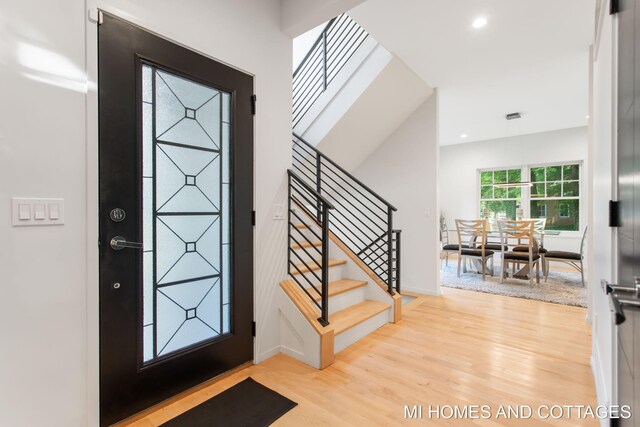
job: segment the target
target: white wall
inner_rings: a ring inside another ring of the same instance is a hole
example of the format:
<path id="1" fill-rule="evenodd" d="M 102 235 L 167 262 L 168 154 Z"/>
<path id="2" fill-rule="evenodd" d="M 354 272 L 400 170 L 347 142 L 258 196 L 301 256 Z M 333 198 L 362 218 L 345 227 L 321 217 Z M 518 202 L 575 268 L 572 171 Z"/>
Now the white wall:
<path id="1" fill-rule="evenodd" d="M 436 91 L 378 148 L 355 170 L 354 175 L 377 192 L 398 209 L 394 216 L 394 229 L 402 229 L 402 288 L 406 290 L 430 294 L 440 293 L 438 254 L 439 247 L 438 236 L 437 204 L 438 178 L 438 134 L 437 125 L 438 97 Z"/>
<path id="2" fill-rule="evenodd" d="M 612 324 L 608 298 L 599 285 L 602 278 L 615 284 L 616 276 L 613 260 L 617 253 L 612 229 L 608 227 L 608 201 L 614 199 L 614 183 L 611 176 L 615 171 L 613 114 L 616 96 L 613 82 L 615 78 L 614 41 L 617 34 L 613 24 L 614 18 L 608 14 L 608 1 L 604 1 L 598 22 L 599 26 L 598 37 L 593 49 L 594 56 L 592 97 L 593 101 L 592 126 L 592 135 L 590 143 L 590 157 L 594 159 L 591 170 L 591 184 L 592 192 L 590 244 L 589 264 L 591 265 L 590 277 L 592 297 L 592 363 L 599 404 L 617 404 L 615 374 L 615 335 Z"/>
<path id="3" fill-rule="evenodd" d="M 3 343 L 0 369 L 0 426 L 84 426 L 97 424 L 97 365 L 96 194 L 96 103 L 95 86 L 86 82 L 85 71 L 94 82 L 96 65 L 95 24 L 87 20 L 87 6 L 83 0 L 62 0 L 54 2 L 2 2 L 0 21 L 0 84 L 3 101 L 0 105 L 0 209 L 0 269 L 1 273 L 0 334 Z M 291 39 L 280 31 L 280 0 L 195 0 L 188 5 L 170 0 L 87 0 L 90 6 L 98 6 L 254 75 L 259 108 L 255 123 L 255 205 L 257 210 L 255 287 L 257 334 L 255 356 L 258 361 L 280 350 L 277 328 L 267 327 L 278 315 L 271 307 L 278 281 L 284 276 L 286 265 L 286 231 L 284 222 L 272 222 L 273 204 L 286 199 L 285 172 L 291 160 Z M 11 228 L 9 203 L 12 196 L 35 197 L 63 197 L 66 201 L 66 223 L 63 227 L 37 228 Z"/>
<path id="4" fill-rule="evenodd" d="M 441 208 L 450 230 L 455 229 L 455 218 L 474 218 L 478 216 L 479 208 L 478 181 L 478 169 L 505 167 L 515 167 L 565 161 L 583 161 L 587 158 L 588 136 L 586 127 L 526 135 L 440 147 L 440 158 Z M 545 245 L 548 249 L 579 251 L 581 234 L 563 232 L 561 236 L 545 236 Z M 585 178 L 588 174 L 586 164 L 583 164 L 582 179 L 583 200 L 581 204 L 581 231 L 587 219 L 586 207 L 587 182 Z M 450 232 L 450 240 L 455 241 L 455 233 Z"/>

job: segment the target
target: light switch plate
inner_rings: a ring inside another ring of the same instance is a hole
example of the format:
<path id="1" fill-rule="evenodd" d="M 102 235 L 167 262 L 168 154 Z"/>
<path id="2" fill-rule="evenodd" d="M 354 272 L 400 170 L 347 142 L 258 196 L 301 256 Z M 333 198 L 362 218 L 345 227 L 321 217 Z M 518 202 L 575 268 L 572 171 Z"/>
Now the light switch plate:
<path id="1" fill-rule="evenodd" d="M 64 199 L 56 198 L 12 198 L 12 226 L 33 226 L 56 225 L 64 225 Z M 27 209 L 29 213 L 28 219 L 26 214 Z"/>
<path id="2" fill-rule="evenodd" d="M 283 220 L 285 219 L 284 206 L 283 204 L 276 204 L 274 207 L 274 220 Z"/>

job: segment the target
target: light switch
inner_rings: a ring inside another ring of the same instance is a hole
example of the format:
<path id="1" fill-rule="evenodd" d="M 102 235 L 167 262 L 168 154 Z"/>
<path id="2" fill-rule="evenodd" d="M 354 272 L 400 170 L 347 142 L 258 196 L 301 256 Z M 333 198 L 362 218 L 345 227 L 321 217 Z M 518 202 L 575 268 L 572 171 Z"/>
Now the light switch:
<path id="1" fill-rule="evenodd" d="M 49 204 L 49 219 L 54 220 L 58 220 L 60 217 L 60 212 L 59 205 L 57 204 Z"/>
<path id="2" fill-rule="evenodd" d="M 31 212 L 30 205 L 28 204 L 20 204 L 18 205 L 19 213 L 19 220 L 23 221 L 30 220 L 31 218 Z"/>
<path id="3" fill-rule="evenodd" d="M 11 221 L 13 226 L 55 226 L 64 225 L 64 199 L 60 198 L 27 198 L 15 197 L 11 199 L 12 213 Z"/>
<path id="4" fill-rule="evenodd" d="M 34 204 L 34 218 L 37 220 L 44 220 L 46 216 L 45 209 L 45 205 L 43 204 Z"/>

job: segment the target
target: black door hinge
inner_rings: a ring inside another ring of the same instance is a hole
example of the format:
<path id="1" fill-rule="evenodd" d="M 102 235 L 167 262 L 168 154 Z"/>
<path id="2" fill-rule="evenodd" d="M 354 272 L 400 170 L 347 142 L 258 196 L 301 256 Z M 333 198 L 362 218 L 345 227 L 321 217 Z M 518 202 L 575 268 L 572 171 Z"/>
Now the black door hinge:
<path id="1" fill-rule="evenodd" d="M 609 201 L 609 227 L 622 227 L 621 221 L 620 214 L 620 201 Z"/>
<path id="2" fill-rule="evenodd" d="M 256 210 L 252 211 L 252 217 L 251 222 L 252 220 L 252 226 L 255 226 L 256 224 L 256 211 L 254 211 Z"/>
<path id="3" fill-rule="evenodd" d="M 256 115 L 256 107 L 257 97 L 255 94 L 251 96 L 251 109 L 252 115 Z"/>
<path id="4" fill-rule="evenodd" d="M 619 12 L 619 0 L 610 0 L 610 16 Z"/>
<path id="5" fill-rule="evenodd" d="M 252 323 L 252 336 L 255 337 L 256 335 L 256 323 L 254 320 Z"/>

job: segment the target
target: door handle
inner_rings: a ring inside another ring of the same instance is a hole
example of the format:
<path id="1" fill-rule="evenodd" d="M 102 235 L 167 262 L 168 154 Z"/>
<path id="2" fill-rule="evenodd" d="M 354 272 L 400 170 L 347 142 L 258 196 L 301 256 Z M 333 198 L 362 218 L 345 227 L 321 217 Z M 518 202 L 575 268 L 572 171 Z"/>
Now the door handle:
<path id="1" fill-rule="evenodd" d="M 143 249 L 143 243 L 135 242 L 131 242 L 127 241 L 124 237 L 120 236 L 115 236 L 110 240 L 110 245 L 112 249 L 118 251 L 126 248 L 135 249 Z"/>

